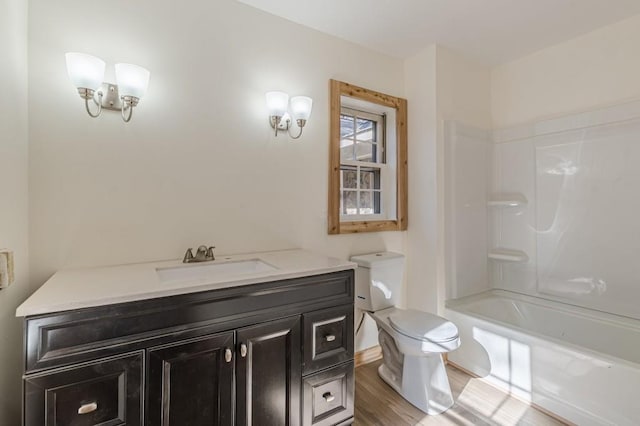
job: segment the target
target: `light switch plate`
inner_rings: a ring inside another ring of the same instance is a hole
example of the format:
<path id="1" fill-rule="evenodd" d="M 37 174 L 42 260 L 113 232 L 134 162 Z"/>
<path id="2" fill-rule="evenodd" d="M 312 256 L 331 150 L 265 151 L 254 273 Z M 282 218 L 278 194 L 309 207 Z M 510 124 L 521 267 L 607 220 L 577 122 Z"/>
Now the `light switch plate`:
<path id="1" fill-rule="evenodd" d="M 8 249 L 0 249 L 0 289 L 7 287 L 13 283 L 15 279 L 14 272 L 14 258 L 13 251 Z"/>

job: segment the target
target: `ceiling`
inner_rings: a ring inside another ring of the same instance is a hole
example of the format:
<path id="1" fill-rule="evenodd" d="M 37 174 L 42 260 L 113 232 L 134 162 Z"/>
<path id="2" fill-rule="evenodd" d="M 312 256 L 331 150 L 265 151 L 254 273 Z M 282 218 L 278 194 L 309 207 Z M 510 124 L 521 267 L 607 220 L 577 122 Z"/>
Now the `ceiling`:
<path id="1" fill-rule="evenodd" d="M 313 0 L 238 0 L 243 3 L 309 27 L 399 58 L 409 57 L 428 45 L 436 43 L 456 50 L 490 65 L 506 62 L 551 45 L 555 44 L 640 13 L 640 0 Z"/>

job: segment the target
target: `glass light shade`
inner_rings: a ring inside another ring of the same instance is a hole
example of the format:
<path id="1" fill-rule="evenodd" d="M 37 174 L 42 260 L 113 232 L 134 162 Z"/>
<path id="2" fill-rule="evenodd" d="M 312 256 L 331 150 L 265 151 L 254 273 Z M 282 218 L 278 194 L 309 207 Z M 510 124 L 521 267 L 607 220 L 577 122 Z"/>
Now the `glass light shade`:
<path id="1" fill-rule="evenodd" d="M 118 92 L 120 96 L 131 96 L 140 99 L 144 96 L 147 90 L 150 76 L 150 72 L 146 69 L 132 64 L 119 63 L 115 65 L 116 81 L 118 88 Z"/>
<path id="2" fill-rule="evenodd" d="M 305 96 L 296 96 L 291 99 L 291 105 L 292 115 L 295 120 L 307 120 L 310 116 L 312 108 L 312 98 Z"/>
<path id="3" fill-rule="evenodd" d="M 104 61 L 91 55 L 74 52 L 70 52 L 65 54 L 68 74 L 71 81 L 78 88 L 83 88 L 95 90 L 99 88 L 103 82 L 106 65 Z"/>
<path id="4" fill-rule="evenodd" d="M 287 112 L 289 97 L 287 93 L 276 91 L 266 92 L 266 102 L 270 117 L 271 116 L 279 116 L 281 117 Z"/>

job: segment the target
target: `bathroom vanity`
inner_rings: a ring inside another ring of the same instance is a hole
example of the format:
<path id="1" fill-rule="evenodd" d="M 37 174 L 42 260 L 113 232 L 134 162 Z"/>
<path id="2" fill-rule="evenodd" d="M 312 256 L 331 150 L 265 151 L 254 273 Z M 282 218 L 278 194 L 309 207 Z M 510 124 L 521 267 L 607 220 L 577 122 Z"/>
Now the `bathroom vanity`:
<path id="1" fill-rule="evenodd" d="M 29 426 L 50 425 L 263 425 L 339 425 L 353 422 L 354 402 L 353 328 L 354 264 L 297 250 L 228 257 L 211 263 L 184 266 L 176 261 L 59 272 L 19 308 L 16 315 L 25 317 L 24 424 Z"/>

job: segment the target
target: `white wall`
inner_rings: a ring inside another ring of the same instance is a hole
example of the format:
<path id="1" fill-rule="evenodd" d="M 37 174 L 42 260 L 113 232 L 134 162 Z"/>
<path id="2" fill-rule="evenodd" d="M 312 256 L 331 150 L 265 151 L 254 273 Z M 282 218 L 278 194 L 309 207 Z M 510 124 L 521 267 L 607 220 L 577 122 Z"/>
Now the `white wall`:
<path id="1" fill-rule="evenodd" d="M 408 263 L 407 276 L 407 307 L 433 312 L 442 311 L 446 293 L 446 231 L 447 221 L 452 212 L 446 209 L 449 194 L 446 189 L 446 168 L 445 147 L 449 142 L 446 137 L 444 123 L 448 121 L 458 122 L 474 128 L 489 129 L 491 125 L 490 102 L 490 70 L 485 66 L 464 58 L 455 52 L 440 46 L 430 46 L 415 56 L 405 61 L 405 90 L 407 94 L 409 107 L 409 226 L 407 240 Z M 486 226 L 477 233 L 479 242 L 471 242 L 477 245 L 486 242 Z"/>
<path id="2" fill-rule="evenodd" d="M 465 57 L 453 50 L 438 45 L 437 50 L 437 83 L 438 87 L 437 102 L 440 120 L 456 121 L 475 128 L 486 130 L 491 129 L 492 123 L 491 100 L 491 68 L 485 65 Z"/>
<path id="3" fill-rule="evenodd" d="M 32 278 L 39 285 L 60 268 L 112 264 L 181 257 L 186 249 L 204 243 L 217 245 L 217 253 L 234 253 L 302 247 L 345 259 L 354 254 L 386 250 L 403 252 L 404 232 L 332 236 L 326 235 L 329 110 L 329 78 L 334 78 L 398 96 L 404 96 L 404 79 L 402 62 L 267 14 L 231 0 L 189 2 L 189 6 L 172 0 L 98 3 L 74 0 L 56 2 L 36 1 L 31 5 L 29 38 L 30 80 L 30 145 Z M 85 51 L 108 61 L 108 78 L 112 78 L 113 64 L 120 61 L 140 64 L 152 70 L 149 91 L 134 113 L 132 123 L 124 124 L 117 113 L 104 112 L 98 119 L 90 119 L 66 75 L 64 52 Z M 305 94 L 314 98 L 314 110 L 301 140 L 295 141 L 271 134 L 263 94 L 269 90 L 283 90 L 293 94 Z M 377 334 L 367 327 L 367 335 L 358 340 L 358 349 L 376 344 Z"/>
<path id="4" fill-rule="evenodd" d="M 21 322 L 14 316 L 15 309 L 31 291 L 28 278 L 28 182 L 27 93 L 27 6 L 25 0 L 0 0 L 0 51 L 4 55 L 0 65 L 0 149 L 0 184 L 2 191 L 0 206 L 0 247 L 13 249 L 15 254 L 16 280 L 10 287 L 0 290 L 0 372 L 0 425 L 16 425 L 20 423 L 21 407 L 22 332 Z"/>
<path id="5" fill-rule="evenodd" d="M 436 46 L 431 46 L 405 61 L 405 90 L 408 102 L 408 198 L 409 202 L 408 215 L 407 252 L 407 276 L 406 299 L 408 308 L 425 310 L 431 312 L 437 312 L 438 225 L 437 150 L 437 109 L 436 94 L 437 90 L 436 77 Z"/>
<path id="6" fill-rule="evenodd" d="M 545 49 L 515 61 L 496 67 L 492 72 L 492 109 L 494 128 L 501 128 L 617 103 L 623 100 L 640 97 L 640 56 L 637 49 L 640 44 L 640 14 L 621 22 L 602 28 L 567 42 Z"/>

